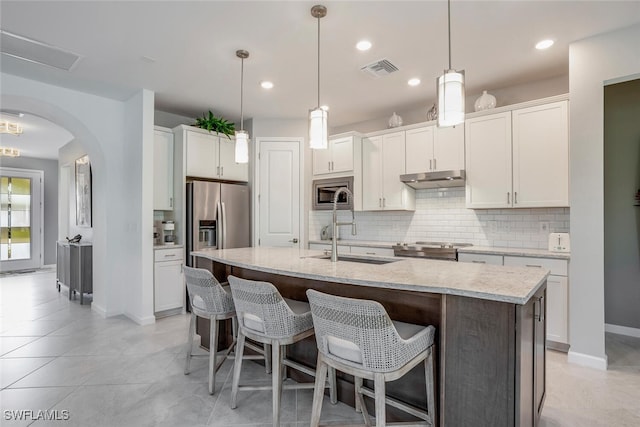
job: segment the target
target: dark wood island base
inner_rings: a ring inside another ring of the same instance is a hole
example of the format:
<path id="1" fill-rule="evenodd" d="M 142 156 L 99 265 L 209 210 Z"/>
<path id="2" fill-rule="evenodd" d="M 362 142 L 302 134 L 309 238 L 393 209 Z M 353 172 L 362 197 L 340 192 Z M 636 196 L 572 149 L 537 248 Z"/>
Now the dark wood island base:
<path id="1" fill-rule="evenodd" d="M 225 281 L 228 275 L 273 283 L 284 297 L 307 302 L 305 291 L 311 289 L 340 296 L 376 300 L 383 305 L 392 319 L 415 324 L 436 326 L 436 403 L 438 411 L 435 425 L 453 427 L 537 426 L 545 397 L 545 305 L 546 281 L 524 305 L 462 296 L 357 285 L 315 280 L 242 268 L 196 256 L 196 266 L 210 270 L 219 281 Z M 387 394 L 407 403 L 424 408 L 426 404 L 424 367 L 421 363 L 410 373 L 398 380 L 387 384 Z M 317 353 L 315 338 L 311 337 L 288 348 L 287 357 L 315 368 Z M 353 377 L 338 373 L 338 399 L 354 406 Z M 197 328 L 203 347 L 208 348 L 209 321 L 198 318 Z M 410 415 L 387 406 L 387 421 L 415 421 Z M 231 341 L 230 324 L 221 330 L 221 346 L 228 346 Z M 312 378 L 291 369 L 290 376 L 297 381 L 310 382 Z"/>

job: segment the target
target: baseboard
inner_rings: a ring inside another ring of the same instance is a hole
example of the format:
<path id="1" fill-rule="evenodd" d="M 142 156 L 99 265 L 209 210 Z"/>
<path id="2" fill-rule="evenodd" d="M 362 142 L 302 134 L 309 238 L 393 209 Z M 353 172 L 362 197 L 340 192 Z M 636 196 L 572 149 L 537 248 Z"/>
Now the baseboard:
<path id="1" fill-rule="evenodd" d="M 597 357 L 581 353 L 578 353 L 570 350 L 568 353 L 568 362 L 571 363 L 596 369 L 601 370 L 607 370 L 608 360 L 606 355 L 603 357 Z"/>
<path id="2" fill-rule="evenodd" d="M 607 332 L 634 337 L 640 338 L 640 328 L 635 328 L 616 325 L 610 324 L 605 324 L 605 332 Z"/>
<path id="3" fill-rule="evenodd" d="M 143 317 L 138 316 L 131 313 L 125 312 L 124 315 L 135 322 L 140 325 L 147 325 L 155 323 L 156 319 L 154 315 Z"/>
<path id="4" fill-rule="evenodd" d="M 106 310 L 102 307 L 98 305 L 94 302 L 92 302 L 91 305 L 91 309 L 103 318 L 107 318 L 107 314 Z"/>

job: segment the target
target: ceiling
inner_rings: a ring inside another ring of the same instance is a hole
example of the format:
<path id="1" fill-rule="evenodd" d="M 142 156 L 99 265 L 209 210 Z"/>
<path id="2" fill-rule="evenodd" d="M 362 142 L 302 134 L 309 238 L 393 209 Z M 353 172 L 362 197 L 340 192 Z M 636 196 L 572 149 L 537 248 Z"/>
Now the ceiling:
<path id="1" fill-rule="evenodd" d="M 317 20 L 310 15 L 310 8 L 319 1 L 66 1 L 2 1 L 1 29 L 60 48 L 82 56 L 69 72 L 1 55 L 4 72 L 124 101 L 141 88 L 154 90 L 157 109 L 195 118 L 208 110 L 238 123 L 240 118 L 240 59 L 235 56 L 236 49 L 249 50 L 250 56 L 245 60 L 244 117 L 248 118 L 301 119 L 317 104 Z M 329 13 L 321 21 L 321 104 L 329 104 L 331 128 L 389 115 L 392 111 L 431 105 L 435 98 L 435 79 L 447 66 L 447 2 L 442 1 L 324 1 Z M 640 1 L 451 1 L 452 68 L 465 70 L 468 95 L 568 74 L 568 46 L 573 41 L 640 22 Z M 385 57 L 400 69 L 385 77 L 374 78 L 359 70 L 362 66 Z M 545 38 L 555 39 L 555 45 L 544 52 L 534 49 L 535 42 Z M 366 38 L 374 44 L 368 52 L 356 51 L 355 42 Z M 276 86 L 267 92 L 258 85 L 263 80 L 271 80 Z M 413 88 L 406 84 L 409 78 L 419 77 L 423 83 Z"/>
<path id="2" fill-rule="evenodd" d="M 17 136 L 10 134 L 0 134 L 0 146 L 7 147 L 16 148 L 20 150 L 21 156 L 34 158 L 53 159 L 58 159 L 58 149 L 73 139 L 73 135 L 63 128 L 58 125 L 40 117 L 26 113 L 21 118 L 13 112 L 7 113 L 0 110 L 0 120 L 6 120 L 12 122 L 17 122 L 21 124 L 24 130 L 22 134 Z"/>

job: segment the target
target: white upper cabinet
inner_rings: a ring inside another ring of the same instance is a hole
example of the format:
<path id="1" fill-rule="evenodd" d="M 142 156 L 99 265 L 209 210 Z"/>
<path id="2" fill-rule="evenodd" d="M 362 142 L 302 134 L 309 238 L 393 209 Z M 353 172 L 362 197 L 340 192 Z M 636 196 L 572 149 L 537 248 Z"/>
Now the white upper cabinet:
<path id="1" fill-rule="evenodd" d="M 415 210 L 415 191 L 401 182 L 399 178 L 406 171 L 405 160 L 405 131 L 400 131 L 367 138 L 363 140 L 363 210 Z"/>
<path id="2" fill-rule="evenodd" d="M 569 153 L 568 136 L 568 101 L 563 101 L 549 104 L 516 110 L 512 111 L 513 155 L 513 188 L 514 194 L 513 207 L 560 207 L 569 206 L 568 175 Z"/>
<path id="3" fill-rule="evenodd" d="M 464 127 L 460 126 L 443 128 L 439 128 L 435 126 L 430 126 L 419 128 L 406 130 L 406 174 L 451 170 L 455 170 L 464 169 Z"/>
<path id="4" fill-rule="evenodd" d="M 355 150 L 360 150 L 359 136 L 343 136 L 345 137 L 329 138 L 328 148 L 323 150 L 312 150 L 313 160 L 313 174 L 316 175 L 350 172 L 354 170 L 354 159 L 359 156 L 354 155 Z"/>
<path id="5" fill-rule="evenodd" d="M 186 176 L 192 177 L 218 179 L 237 181 L 248 181 L 248 164 L 240 164 L 235 162 L 235 143 L 234 139 L 229 139 L 225 136 L 220 136 L 200 129 L 187 126 L 182 126 L 178 128 L 183 134 L 183 140 L 185 141 L 186 163 Z"/>
<path id="6" fill-rule="evenodd" d="M 568 100 L 551 103 L 468 119 L 465 123 L 466 179 L 467 208 L 542 207 L 560 207 L 569 206 L 568 193 Z"/>
<path id="7" fill-rule="evenodd" d="M 174 169 L 173 165 L 174 153 L 174 136 L 170 129 L 164 129 L 157 126 L 154 131 L 154 180 L 153 185 L 154 197 L 153 206 L 154 210 L 173 210 L 173 187 Z"/>
<path id="8" fill-rule="evenodd" d="M 466 204 L 468 208 L 502 208 L 511 206 L 512 178 L 511 143 L 511 112 L 506 112 L 465 120 L 466 185 Z"/>

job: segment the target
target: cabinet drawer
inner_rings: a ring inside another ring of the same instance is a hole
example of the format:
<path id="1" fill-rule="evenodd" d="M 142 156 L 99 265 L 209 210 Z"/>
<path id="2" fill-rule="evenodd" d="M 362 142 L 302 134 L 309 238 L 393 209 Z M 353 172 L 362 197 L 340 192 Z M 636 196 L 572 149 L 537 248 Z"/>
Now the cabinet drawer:
<path id="1" fill-rule="evenodd" d="M 459 262 L 464 262 L 485 264 L 498 265 L 503 265 L 503 255 L 485 254 L 481 254 L 473 253 L 475 254 L 465 253 L 459 253 L 458 258 Z"/>
<path id="2" fill-rule="evenodd" d="M 183 248 L 172 248 L 170 249 L 155 249 L 154 262 L 165 261 L 178 261 L 183 259 Z"/>
<path id="3" fill-rule="evenodd" d="M 568 266 L 567 260 L 546 258 L 528 257 L 506 256 L 504 258 L 504 265 L 513 266 L 523 266 L 549 269 L 552 275 L 567 276 Z"/>
<path id="4" fill-rule="evenodd" d="M 379 248 L 369 247 L 351 246 L 351 253 L 357 254 L 370 255 L 385 256 L 389 256 L 394 257 L 394 250 L 390 248 Z"/>

